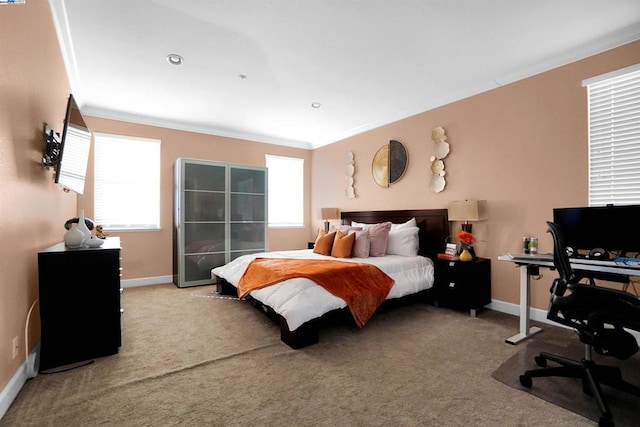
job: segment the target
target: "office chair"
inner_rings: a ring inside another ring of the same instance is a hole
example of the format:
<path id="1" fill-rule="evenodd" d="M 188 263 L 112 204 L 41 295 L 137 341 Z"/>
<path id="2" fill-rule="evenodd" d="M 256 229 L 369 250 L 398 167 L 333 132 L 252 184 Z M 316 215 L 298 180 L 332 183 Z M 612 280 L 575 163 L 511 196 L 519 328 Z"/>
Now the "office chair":
<path id="1" fill-rule="evenodd" d="M 627 292 L 579 283 L 572 269 L 562 234 L 558 224 L 547 222 L 554 244 L 554 264 L 560 276 L 554 280 L 551 289 L 551 298 L 547 318 L 553 321 L 573 328 L 585 347 L 584 358 L 576 360 L 543 352 L 535 358 L 535 363 L 543 369 L 528 370 L 519 378 L 522 385 L 528 388 L 532 388 L 532 378 L 554 376 L 582 379 L 582 391 L 595 399 L 601 413 L 598 426 L 614 426 L 612 414 L 602 392 L 601 385 L 606 385 L 640 397 L 640 388 L 623 380 L 620 369 L 613 366 L 598 365 L 592 359 L 593 349 L 599 354 L 625 360 L 638 352 L 638 345 L 633 335 L 622 328 L 640 331 L 640 298 Z M 547 367 L 548 360 L 557 363 L 560 367 Z"/>

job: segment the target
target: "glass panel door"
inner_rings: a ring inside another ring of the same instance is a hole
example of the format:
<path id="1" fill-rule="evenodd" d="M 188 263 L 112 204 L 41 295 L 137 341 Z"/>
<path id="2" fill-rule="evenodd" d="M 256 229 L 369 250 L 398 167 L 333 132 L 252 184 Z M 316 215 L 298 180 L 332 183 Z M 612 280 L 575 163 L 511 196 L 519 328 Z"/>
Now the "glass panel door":
<path id="1" fill-rule="evenodd" d="M 218 165 L 210 163 L 196 163 L 192 162 L 186 163 L 184 173 L 184 190 L 213 191 L 226 192 L 226 169 L 225 165 Z"/>

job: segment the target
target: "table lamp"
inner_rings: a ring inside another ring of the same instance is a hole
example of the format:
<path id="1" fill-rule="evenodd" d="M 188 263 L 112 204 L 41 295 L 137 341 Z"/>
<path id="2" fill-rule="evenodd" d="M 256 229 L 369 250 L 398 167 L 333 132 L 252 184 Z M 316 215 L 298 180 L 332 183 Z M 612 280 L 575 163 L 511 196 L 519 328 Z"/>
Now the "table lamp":
<path id="1" fill-rule="evenodd" d="M 487 218 L 486 211 L 486 200 L 466 200 L 462 201 L 456 201 L 450 202 L 447 208 L 449 221 L 465 221 L 462 225 L 462 230 L 471 233 L 472 231 L 472 224 L 468 221 L 479 221 Z"/>
<path id="2" fill-rule="evenodd" d="M 326 232 L 330 231 L 329 230 L 329 220 L 335 219 L 339 219 L 340 217 L 340 213 L 339 208 L 321 208 L 321 212 L 322 218 L 324 221 L 324 227 Z"/>

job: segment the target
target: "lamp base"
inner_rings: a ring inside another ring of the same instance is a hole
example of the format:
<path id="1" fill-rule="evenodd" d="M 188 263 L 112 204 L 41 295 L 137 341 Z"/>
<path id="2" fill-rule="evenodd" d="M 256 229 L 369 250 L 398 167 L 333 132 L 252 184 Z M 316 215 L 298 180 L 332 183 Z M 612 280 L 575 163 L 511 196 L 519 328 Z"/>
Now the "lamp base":
<path id="1" fill-rule="evenodd" d="M 470 223 L 463 223 L 461 226 L 463 231 L 467 232 L 472 233 L 472 224 Z"/>
<path id="2" fill-rule="evenodd" d="M 324 228 L 325 232 L 327 232 L 328 234 L 330 225 L 329 221 L 324 221 Z"/>

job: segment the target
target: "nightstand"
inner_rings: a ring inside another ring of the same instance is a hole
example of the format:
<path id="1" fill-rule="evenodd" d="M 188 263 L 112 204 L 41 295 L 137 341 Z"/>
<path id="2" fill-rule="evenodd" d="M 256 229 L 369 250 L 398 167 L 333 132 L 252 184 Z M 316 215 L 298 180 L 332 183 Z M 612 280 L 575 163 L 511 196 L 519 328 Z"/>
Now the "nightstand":
<path id="1" fill-rule="evenodd" d="M 434 286 L 435 300 L 438 305 L 464 310 L 469 310 L 472 317 L 476 316 L 476 311 L 491 302 L 491 268 L 489 259 L 477 258 L 473 261 L 467 262 L 443 260 L 439 259 L 435 260 L 435 279 Z"/>

